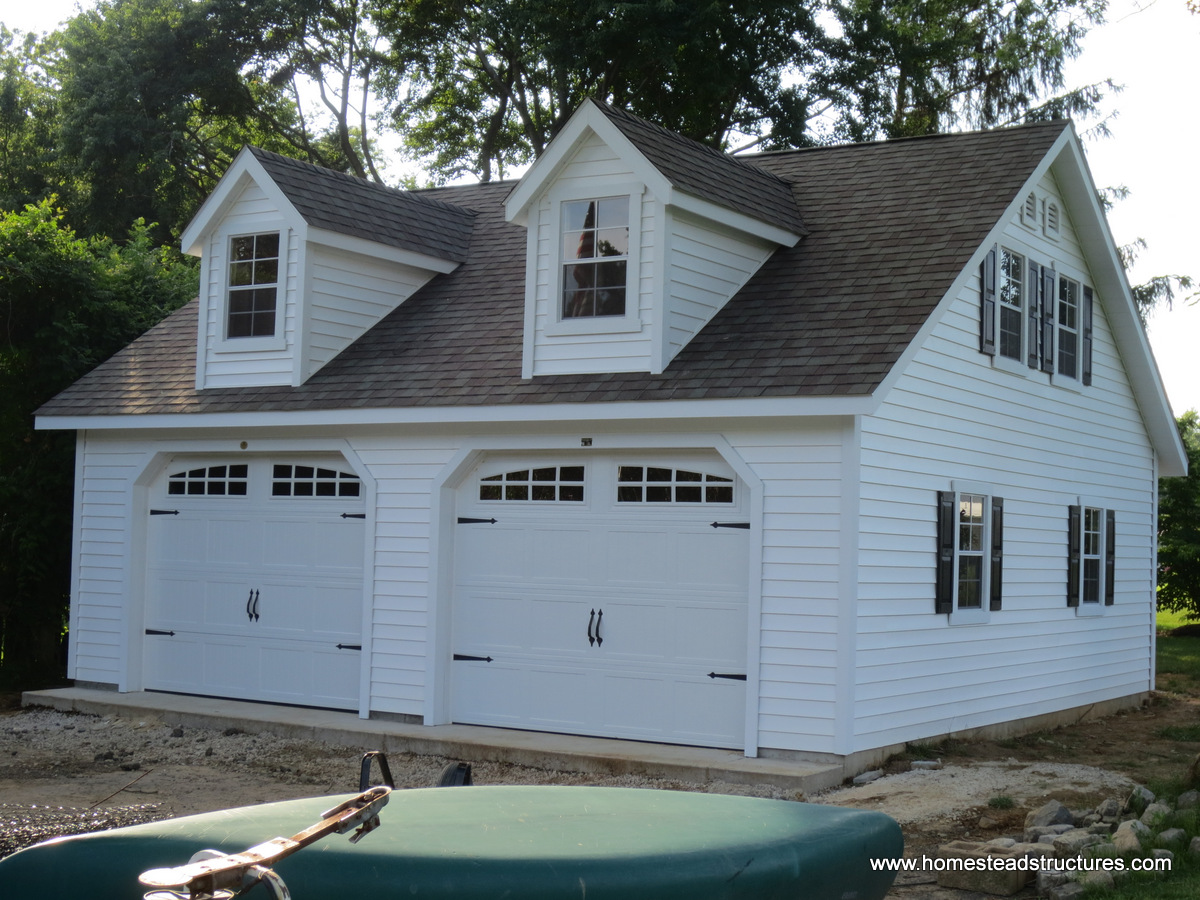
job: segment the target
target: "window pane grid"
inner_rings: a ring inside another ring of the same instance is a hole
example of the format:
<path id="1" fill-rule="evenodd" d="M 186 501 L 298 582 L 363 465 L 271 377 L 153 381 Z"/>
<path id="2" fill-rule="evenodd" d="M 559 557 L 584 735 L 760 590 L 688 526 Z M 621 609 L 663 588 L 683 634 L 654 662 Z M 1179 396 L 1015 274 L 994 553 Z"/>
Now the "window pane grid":
<path id="1" fill-rule="evenodd" d="M 273 468 L 272 481 L 272 496 L 281 497 L 359 497 L 361 493 L 361 483 L 359 477 L 353 474 L 330 468 L 303 465 L 275 464 Z"/>
<path id="2" fill-rule="evenodd" d="M 621 503 L 666 503 L 733 504 L 733 480 L 722 476 L 665 467 L 637 466 L 620 466 L 618 470 L 617 500 Z"/>
<path id="3" fill-rule="evenodd" d="M 1025 261 L 1022 256 L 1001 247 L 1001 260 L 998 290 L 999 299 L 1000 351 L 1001 355 L 1013 359 L 1021 359 L 1022 353 L 1023 293 Z"/>
<path id="4" fill-rule="evenodd" d="M 236 464 L 197 468 L 173 474 L 168 477 L 168 495 L 205 496 L 246 496 L 247 489 L 248 465 Z"/>
<path id="5" fill-rule="evenodd" d="M 582 502 L 584 498 L 584 466 L 545 466 L 518 470 L 482 477 L 479 486 L 479 499 L 485 501 L 497 501 L 528 502 L 536 501 L 559 502 Z"/>
<path id="6" fill-rule="evenodd" d="M 629 250 L 629 199 L 622 197 L 574 201 L 562 203 L 562 315 L 564 319 L 571 318 L 609 316 L 624 316 L 626 307 L 627 261 Z"/>
<path id="7" fill-rule="evenodd" d="M 1058 373 L 1071 377 L 1077 377 L 1078 335 L 1078 315 L 1080 286 L 1078 282 L 1064 277 L 1059 279 L 1058 318 Z"/>
<path id="8" fill-rule="evenodd" d="M 1101 563 L 1103 510 L 1086 506 L 1083 511 L 1082 547 L 1083 551 L 1082 568 L 1082 602 L 1099 603 L 1101 588 Z"/>
<path id="9" fill-rule="evenodd" d="M 985 532 L 984 510 L 987 504 L 985 496 L 965 493 L 959 495 L 957 563 L 958 571 L 957 604 L 960 609 L 982 609 L 984 564 L 983 555 Z"/>
<path id="10" fill-rule="evenodd" d="M 229 304 L 227 320 L 227 338 L 274 336 L 276 327 L 276 306 L 279 271 L 279 234 L 274 233 L 231 238 L 229 272 Z"/>

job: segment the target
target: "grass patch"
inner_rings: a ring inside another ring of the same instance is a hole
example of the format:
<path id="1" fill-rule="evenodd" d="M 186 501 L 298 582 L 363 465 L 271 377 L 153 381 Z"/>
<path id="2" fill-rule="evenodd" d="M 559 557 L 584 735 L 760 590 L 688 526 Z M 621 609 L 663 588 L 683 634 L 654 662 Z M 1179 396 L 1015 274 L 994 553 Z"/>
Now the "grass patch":
<path id="1" fill-rule="evenodd" d="M 1157 732 L 1158 736 L 1172 740 L 1184 742 L 1200 742 L 1200 724 L 1187 726 L 1168 726 L 1161 729 Z"/>
<path id="2" fill-rule="evenodd" d="M 1190 636 L 1178 636 L 1169 634 L 1159 634 L 1156 642 L 1157 648 L 1156 674 L 1162 682 L 1160 687 L 1180 693 L 1200 695 L 1200 637 Z"/>
<path id="3" fill-rule="evenodd" d="M 1014 808 L 1015 802 L 1012 797 L 1005 795 L 999 795 L 991 798 L 987 801 L 987 806 L 993 809 L 1005 810 Z"/>
<path id="4" fill-rule="evenodd" d="M 1161 632 L 1170 630 L 1188 624 L 1194 624 L 1199 620 L 1187 618 L 1187 614 L 1182 612 L 1162 611 L 1161 610 L 1156 613 L 1156 629 Z"/>

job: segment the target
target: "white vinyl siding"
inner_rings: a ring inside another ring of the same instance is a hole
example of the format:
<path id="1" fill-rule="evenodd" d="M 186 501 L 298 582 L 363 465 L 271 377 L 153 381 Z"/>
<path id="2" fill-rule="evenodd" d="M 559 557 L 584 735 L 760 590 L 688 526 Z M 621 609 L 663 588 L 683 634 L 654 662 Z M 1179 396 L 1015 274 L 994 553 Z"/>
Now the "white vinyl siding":
<path id="1" fill-rule="evenodd" d="M 1153 601 L 1153 454 L 1104 315 L 1104 297 L 1095 296 L 1093 385 L 1083 392 L 1065 389 L 1046 373 L 1025 368 L 1003 369 L 978 352 L 979 294 L 971 285 L 957 296 L 877 412 L 863 422 L 862 555 L 858 649 L 857 747 L 874 747 L 1128 695 L 1149 689 L 1153 647 L 1148 629 Z M 1005 499 L 1003 608 L 983 624 L 951 627 L 934 612 L 935 496 L 952 479 L 987 485 Z M 1066 509 L 1082 494 L 1119 511 L 1116 605 L 1103 618 L 1079 619 L 1066 606 Z M 999 241 L 1088 281 L 1086 265 L 1065 220 L 1057 243 L 1039 243 L 1015 218 Z"/>
<path id="2" fill-rule="evenodd" d="M 667 362 L 674 358 L 758 269 L 770 255 L 774 247 L 764 242 L 736 236 L 731 232 L 674 212 L 670 217 L 668 300 L 668 337 Z"/>
<path id="3" fill-rule="evenodd" d="M 583 333 L 554 333 L 560 322 L 562 251 L 559 245 L 561 222 L 558 205 L 544 195 L 531 214 L 529 227 L 536 232 L 534 309 L 531 340 L 532 354 L 531 366 L 533 375 L 643 371 L 650 370 L 655 310 L 652 267 L 655 256 L 655 218 L 661 214 L 661 205 L 637 187 L 635 173 L 604 143 L 594 135 L 582 143 L 554 180 L 553 196 L 575 199 L 630 195 L 630 267 L 624 317 L 615 317 L 609 332 L 603 319 L 587 323 L 596 330 Z"/>
<path id="4" fill-rule="evenodd" d="M 350 252 L 313 244 L 309 248 L 310 258 L 307 293 L 308 351 L 301 380 L 308 378 L 382 319 L 433 277 L 431 272 Z"/>

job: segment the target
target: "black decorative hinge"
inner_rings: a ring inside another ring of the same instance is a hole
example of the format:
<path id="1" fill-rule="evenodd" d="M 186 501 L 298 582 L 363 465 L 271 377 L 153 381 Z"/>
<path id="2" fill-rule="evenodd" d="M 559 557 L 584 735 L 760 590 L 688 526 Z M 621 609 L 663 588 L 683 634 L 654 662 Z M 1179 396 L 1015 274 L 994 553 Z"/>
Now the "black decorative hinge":
<path id="1" fill-rule="evenodd" d="M 714 528 L 725 528 L 748 529 L 750 528 L 750 523 L 741 523 L 737 522 L 733 523 L 724 523 L 713 521 L 710 526 Z"/>
<path id="2" fill-rule="evenodd" d="M 153 516 L 164 515 L 179 515 L 179 510 L 175 509 L 176 510 L 149 509 L 149 514 Z"/>
<path id="3" fill-rule="evenodd" d="M 494 518 L 485 519 L 483 518 L 457 517 L 457 524 L 496 524 L 497 520 Z"/>
<path id="4" fill-rule="evenodd" d="M 174 636 L 176 632 L 154 629 L 145 629 L 145 635 L 153 635 Z"/>
<path id="5" fill-rule="evenodd" d="M 715 679 L 719 678 L 724 679 L 746 681 L 747 679 L 747 674 L 727 673 L 721 673 L 711 672 L 707 674 L 710 679 Z"/>
<path id="6" fill-rule="evenodd" d="M 357 650 L 362 651 L 362 644 L 346 644 L 338 643 L 336 646 L 337 649 Z"/>
<path id="7" fill-rule="evenodd" d="M 345 519 L 352 518 L 361 519 L 365 519 L 365 513 L 342 513 L 341 518 Z"/>
<path id="8" fill-rule="evenodd" d="M 490 656 L 486 657 L 460 654 L 453 654 L 453 661 L 482 661 L 490 663 L 494 660 Z"/>

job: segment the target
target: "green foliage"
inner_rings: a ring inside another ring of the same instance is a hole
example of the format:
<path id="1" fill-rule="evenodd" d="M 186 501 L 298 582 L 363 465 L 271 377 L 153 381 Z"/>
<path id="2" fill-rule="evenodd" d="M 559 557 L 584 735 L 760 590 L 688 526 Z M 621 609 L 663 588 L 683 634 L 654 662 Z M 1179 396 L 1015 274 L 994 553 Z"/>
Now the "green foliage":
<path id="1" fill-rule="evenodd" d="M 1185 612 L 1194 617 L 1200 615 L 1200 414 L 1191 409 L 1176 421 L 1187 454 L 1189 469 L 1187 476 L 1159 479 L 1159 533 L 1157 601 L 1159 609 Z"/>
<path id="2" fill-rule="evenodd" d="M 1014 808 L 1016 804 L 1012 797 L 1007 795 L 998 795 L 988 799 L 987 804 L 990 808 L 1004 810 Z"/>
<path id="3" fill-rule="evenodd" d="M 47 196 L 53 189 L 53 181 L 58 162 L 56 143 L 58 107 L 55 82 L 48 71 L 55 58 L 55 40 L 39 40 L 33 35 L 17 36 L 0 25 L 0 182 L 0 209 L 16 209 Z"/>
<path id="4" fill-rule="evenodd" d="M 1156 642 L 1156 683 L 1159 689 L 1192 696 L 1200 696 L 1200 637 L 1185 635 L 1158 635 Z"/>
<path id="5" fill-rule="evenodd" d="M 1094 85 L 1066 92 L 1064 64 L 1080 52 L 1081 40 L 1091 26 L 1102 21 L 1106 0 L 844 0 L 831 4 L 843 36 L 832 63 L 831 81 L 838 113 L 836 135 L 853 141 L 944 132 L 956 127 L 989 127 L 1030 118 L 1049 118 L 1092 111 L 1106 86 Z"/>
<path id="6" fill-rule="evenodd" d="M 69 585 L 74 437 L 68 433 L 34 431 L 33 414 L 39 406 L 193 295 L 197 288 L 194 262 L 157 248 L 145 223 L 137 222 L 122 246 L 102 237 L 84 241 L 63 225 L 61 214 L 45 201 L 0 217 L 0 415 L 0 665 L 7 671 L 44 672 L 58 660 L 58 642 L 65 629 Z"/>

